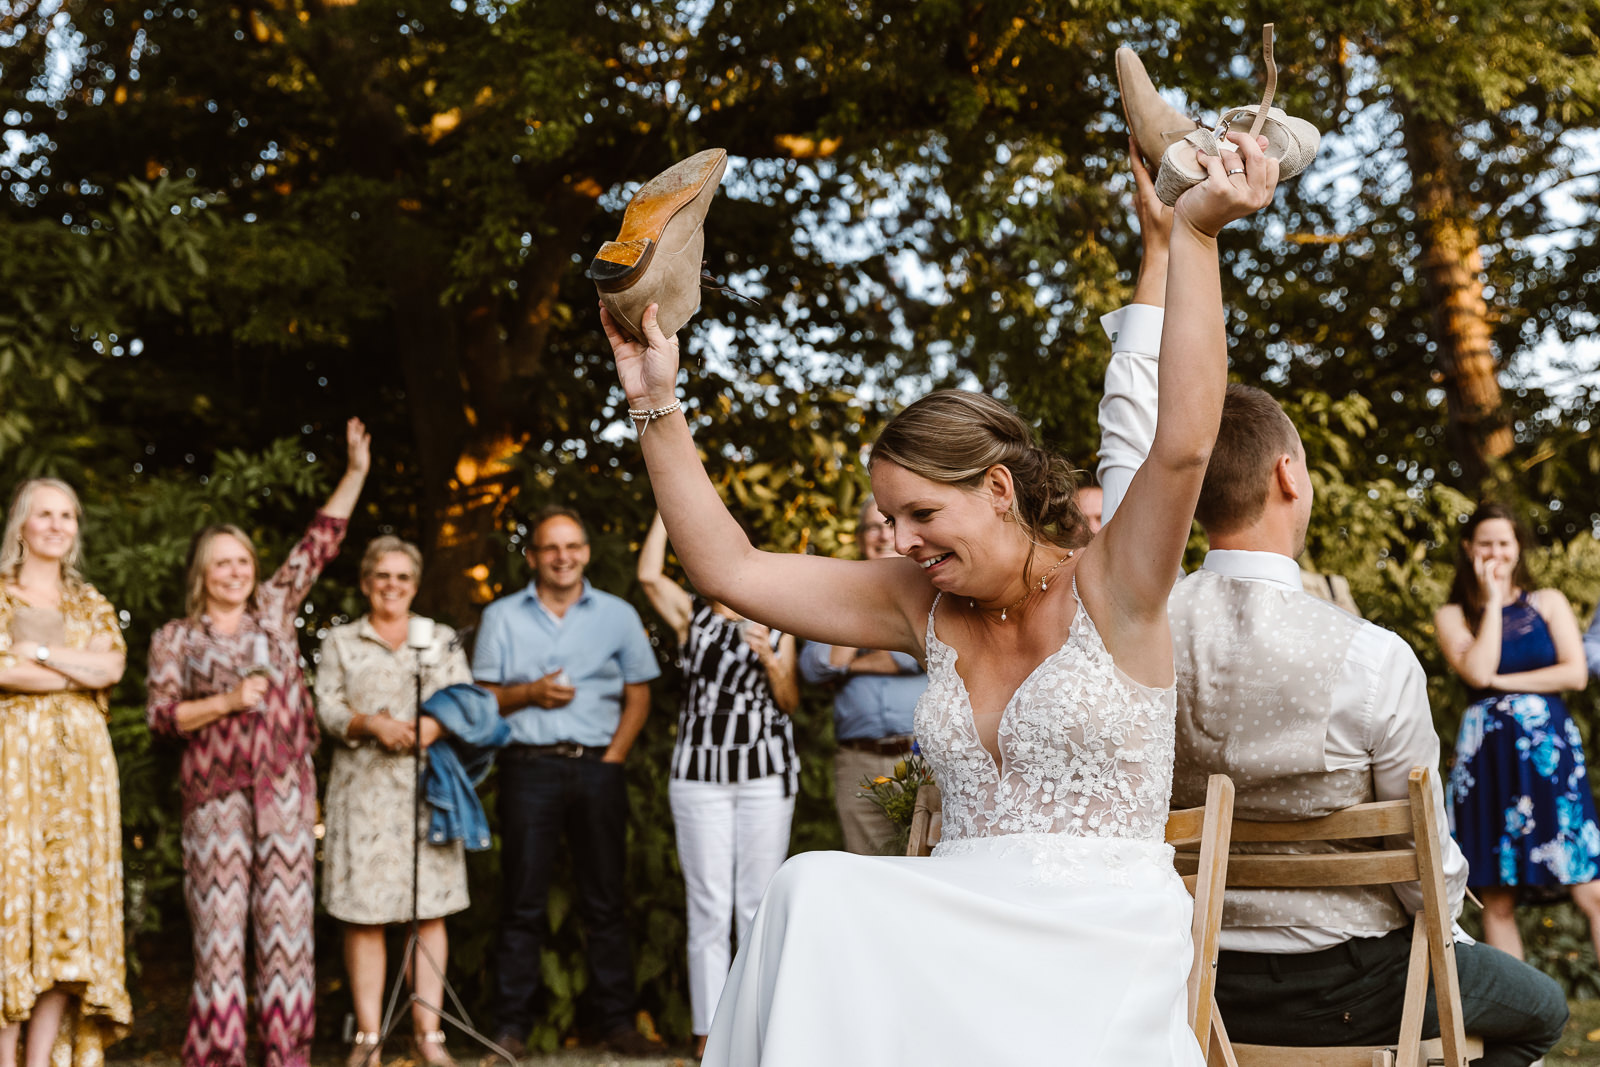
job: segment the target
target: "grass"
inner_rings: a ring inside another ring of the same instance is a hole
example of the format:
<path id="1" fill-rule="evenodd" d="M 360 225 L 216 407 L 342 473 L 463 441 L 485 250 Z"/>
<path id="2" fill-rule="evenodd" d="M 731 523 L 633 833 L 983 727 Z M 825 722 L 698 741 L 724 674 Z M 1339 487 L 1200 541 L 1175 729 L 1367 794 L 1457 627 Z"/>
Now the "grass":
<path id="1" fill-rule="evenodd" d="M 1544 1059 L 1545 1067 L 1600 1067 L 1600 1000 L 1570 1001 L 1571 1017 L 1561 1041 Z M 522 1060 L 523 1067 L 693 1067 L 698 1062 L 681 1054 L 649 1058 L 621 1057 L 592 1050 L 562 1050 L 547 1056 L 535 1055 Z M 108 1059 L 106 1067 L 176 1067 L 180 1061 L 170 1056 L 155 1055 L 127 1060 Z M 478 1060 L 464 1039 L 452 1036 L 451 1049 L 463 1067 L 478 1067 Z M 343 1055 L 323 1055 L 313 1056 L 313 1067 L 343 1067 Z M 409 1062 L 401 1057 L 390 1056 L 385 1059 L 386 1064 L 393 1067 Z"/>
<path id="2" fill-rule="evenodd" d="M 1577 1067 L 1600 1067 L 1600 1000 L 1569 1001 L 1572 1014 L 1561 1042 L 1544 1058 L 1547 1067 L 1559 1065 Z M 1592 1032 L 1596 1040 L 1588 1039 Z"/>

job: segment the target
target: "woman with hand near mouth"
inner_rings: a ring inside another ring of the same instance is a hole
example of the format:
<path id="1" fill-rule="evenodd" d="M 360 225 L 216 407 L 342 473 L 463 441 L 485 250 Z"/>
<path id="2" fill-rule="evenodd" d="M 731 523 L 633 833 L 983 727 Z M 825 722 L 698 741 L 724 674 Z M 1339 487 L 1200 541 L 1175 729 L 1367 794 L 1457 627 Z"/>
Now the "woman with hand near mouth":
<path id="1" fill-rule="evenodd" d="M 834 1062 L 958 1063 L 1057 1062 L 1072 1048 L 1076 1063 L 1198 1067 L 1203 1059 L 1185 1018 L 1191 905 L 1164 841 L 1174 751 L 1173 655 L 1166 606 L 1219 422 L 1226 380 L 1226 345 L 1215 234 L 1270 202 L 1279 170 L 1254 139 L 1234 134 L 1238 155 L 1197 157 L 1207 177 L 1177 200 L 1170 244 L 1156 442 L 1112 521 L 1091 541 L 1075 502 L 1071 465 L 1035 444 L 1028 424 L 993 398 L 953 391 L 930 394 L 890 420 L 871 452 L 872 489 L 904 559 L 853 561 L 764 553 L 752 548 L 707 477 L 675 393 L 679 351 L 646 310 L 643 343 L 630 340 L 602 314 L 666 528 L 696 589 L 776 629 L 832 644 L 910 652 L 928 662 L 928 688 L 916 708 L 916 736 L 943 792 L 943 838 L 932 860 L 812 852 L 790 859 L 774 878 L 733 967 L 713 1021 L 706 1064 L 774 1067 Z"/>
<path id="2" fill-rule="evenodd" d="M 423 671 L 423 700 L 448 685 L 472 682 L 467 660 L 450 627 L 433 624 L 431 642 L 421 653 L 406 646 L 423 561 L 418 547 L 395 536 L 382 536 L 370 543 L 361 561 L 361 587 L 372 608 L 366 616 L 331 630 L 321 646 L 316 681 L 318 717 L 323 729 L 337 739 L 330 768 L 325 807 L 323 902 L 327 912 L 345 924 L 344 954 L 358 1026 L 349 1063 L 377 1067 L 382 1057 L 377 1049 L 386 969 L 385 926 L 411 920 L 414 849 L 418 849 L 418 934 L 424 951 L 414 974 L 420 1001 L 440 1006 L 448 949 L 444 917 L 469 905 L 464 849 L 461 840 L 431 845 L 416 818 L 412 751 L 419 729 L 424 750 L 441 736 L 438 721 L 417 715 L 415 671 Z M 415 1047 L 424 1065 L 451 1065 L 436 1012 L 419 1002 L 412 1007 Z"/>
<path id="3" fill-rule="evenodd" d="M 191 545 L 187 581 L 187 615 L 164 625 L 152 638 L 149 661 L 147 716 L 151 730 L 185 742 L 180 768 L 186 901 L 192 926 L 195 969 L 183 1056 L 184 1065 L 245 1062 L 247 1017 L 244 968 L 247 934 L 254 939 L 257 1022 L 268 1067 L 306 1062 L 313 1030 L 315 985 L 312 931 L 316 796 L 311 756 L 317 742 L 314 707 L 301 670 L 296 616 L 323 566 L 335 558 L 370 465 L 370 438 L 359 418 L 346 423 L 347 471 L 288 558 L 266 582 L 257 583 L 257 554 L 247 534 L 234 525 L 213 525 L 198 531 Z"/>
<path id="4" fill-rule="evenodd" d="M 1437 639 L 1445 658 L 1470 689 L 1471 700 L 1458 729 L 1455 759 L 1447 788 L 1452 830 L 1469 862 L 1470 883 L 1483 902 L 1484 942 L 1522 959 L 1523 947 L 1514 912 L 1517 902 L 1547 903 L 1570 895 L 1589 921 L 1591 938 L 1600 951 L 1600 829 L 1587 774 L 1582 739 L 1560 693 L 1584 688 L 1588 679 L 1579 627 L 1572 606 L 1560 589 L 1535 589 L 1524 554 L 1532 541 L 1512 510 L 1486 501 L 1466 521 L 1448 601 L 1436 614 Z"/>
<path id="5" fill-rule="evenodd" d="M 26 1026 L 25 1067 L 99 1065 L 105 1047 L 124 1034 L 132 1016 L 125 981 L 120 806 L 117 767 L 106 725 L 109 692 L 124 673 L 125 647 L 115 610 L 78 572 L 80 505 L 71 487 L 55 479 L 39 478 L 21 483 L 13 499 L 0 549 L 0 1067 L 17 1067 L 19 1042 Z"/>

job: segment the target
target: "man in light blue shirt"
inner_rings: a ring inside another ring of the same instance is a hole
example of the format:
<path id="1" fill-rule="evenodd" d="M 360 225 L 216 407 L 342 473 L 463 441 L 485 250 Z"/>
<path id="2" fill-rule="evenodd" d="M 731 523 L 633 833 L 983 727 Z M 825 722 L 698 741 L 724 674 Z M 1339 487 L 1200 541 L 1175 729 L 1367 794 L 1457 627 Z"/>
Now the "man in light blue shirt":
<path id="1" fill-rule="evenodd" d="M 649 683 L 660 669 L 636 610 L 620 598 L 594 589 L 583 577 L 591 551 L 581 518 L 571 509 L 551 507 L 535 515 L 526 558 L 536 573 L 533 584 L 490 605 L 481 618 L 472 667 L 475 680 L 495 693 L 512 737 L 500 756 L 499 807 L 502 841 L 503 913 L 493 991 L 498 1043 L 520 1056 L 534 1021 L 534 999 L 539 987 L 542 938 L 548 927 L 548 885 L 561 837 L 566 835 L 578 886 L 577 909 L 586 926 L 593 1004 L 603 1043 L 616 1052 L 649 1052 L 649 1045 L 635 1027 L 635 986 L 623 915 L 627 802 L 623 763 L 649 712 Z"/>
<path id="2" fill-rule="evenodd" d="M 862 779 L 892 774 L 894 764 L 911 752 L 914 706 L 926 687 L 926 676 L 916 658 L 901 652 L 847 648 L 812 642 L 804 646 L 799 661 L 802 676 L 813 684 L 836 685 L 834 716 L 839 749 L 835 758 L 835 800 L 847 851 L 858 854 L 879 855 L 894 836 L 894 827 L 873 802 L 860 796 Z M 863 559 L 895 558 L 892 532 L 870 496 L 862 506 L 857 529 L 857 540 Z"/>

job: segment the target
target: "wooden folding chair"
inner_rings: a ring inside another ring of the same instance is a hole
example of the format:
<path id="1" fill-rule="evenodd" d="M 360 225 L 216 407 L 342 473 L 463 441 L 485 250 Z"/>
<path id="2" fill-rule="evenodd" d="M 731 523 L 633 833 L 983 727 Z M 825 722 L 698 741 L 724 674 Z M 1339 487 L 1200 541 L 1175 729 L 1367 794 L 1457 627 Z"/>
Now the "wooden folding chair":
<path id="1" fill-rule="evenodd" d="M 1170 811 L 1164 839 L 1176 849 L 1192 855 L 1196 871 L 1183 879 L 1196 900 L 1191 931 L 1195 951 L 1188 984 L 1188 1020 L 1203 1050 L 1227 1048 L 1226 1035 L 1213 998 L 1219 943 L 1223 889 L 1229 857 L 1229 836 L 1232 820 L 1234 788 L 1227 775 L 1214 775 L 1209 779 L 1205 807 Z M 922 786 L 916 799 L 906 855 L 913 857 L 928 855 L 941 837 L 941 798 L 938 788 L 931 784 Z"/>
<path id="2" fill-rule="evenodd" d="M 906 855 L 910 857 L 921 857 L 930 855 L 933 848 L 939 841 L 942 828 L 942 798 L 938 786 L 930 782 L 920 787 L 916 796 Z"/>
<path id="3" fill-rule="evenodd" d="M 1399 1039 L 1393 1046 L 1283 1047 L 1231 1044 L 1231 1051 L 1239 1067 L 1416 1067 L 1425 1064 L 1466 1067 L 1467 1060 L 1482 1057 L 1482 1042 L 1465 1036 L 1440 849 L 1440 819 L 1429 767 L 1416 767 L 1409 776 L 1409 799 L 1357 805 L 1319 818 L 1290 822 L 1233 821 L 1232 844 L 1269 842 L 1366 841 L 1411 834 L 1415 848 L 1380 847 L 1366 851 L 1306 854 L 1232 852 L 1226 868 L 1226 888 L 1332 887 L 1420 882 L 1423 908 L 1415 917 Z M 1436 996 L 1442 1037 L 1423 1042 L 1421 1034 L 1430 971 Z"/>
<path id="4" fill-rule="evenodd" d="M 1216 773 L 1208 779 L 1205 807 L 1169 811 L 1164 839 L 1178 852 L 1180 867 L 1194 867 L 1194 873 L 1184 875 L 1183 881 L 1195 898 L 1191 930 L 1194 952 L 1188 984 L 1188 1020 L 1208 1062 L 1226 1062 L 1227 1039 L 1214 1000 L 1224 890 L 1229 854 L 1235 787 L 1228 776 Z M 1211 1057 L 1214 1046 L 1220 1058 Z"/>

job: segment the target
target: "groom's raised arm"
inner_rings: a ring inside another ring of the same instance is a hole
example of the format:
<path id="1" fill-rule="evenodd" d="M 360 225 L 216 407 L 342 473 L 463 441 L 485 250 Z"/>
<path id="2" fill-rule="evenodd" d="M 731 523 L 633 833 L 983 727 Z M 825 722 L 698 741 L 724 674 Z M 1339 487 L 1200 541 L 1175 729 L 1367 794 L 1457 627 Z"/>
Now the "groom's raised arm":
<path id="1" fill-rule="evenodd" d="M 1159 353 L 1164 314 L 1162 307 L 1136 302 L 1101 317 L 1101 323 L 1112 343 L 1112 355 L 1107 367 L 1104 394 L 1099 407 L 1101 434 L 1098 476 L 1103 495 L 1102 523 L 1109 523 L 1140 466 L 1145 462 L 1156 432 L 1159 391 Z"/>
<path id="2" fill-rule="evenodd" d="M 1173 212 L 1156 197 L 1152 180 L 1136 149 L 1130 152 L 1135 181 L 1134 204 L 1141 237 L 1141 262 L 1132 303 L 1100 318 L 1113 348 L 1106 374 L 1104 396 L 1099 408 L 1101 432 L 1099 479 L 1103 493 L 1102 524 L 1109 523 L 1150 451 L 1156 432 L 1159 395 L 1159 361 Z"/>

